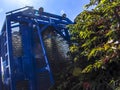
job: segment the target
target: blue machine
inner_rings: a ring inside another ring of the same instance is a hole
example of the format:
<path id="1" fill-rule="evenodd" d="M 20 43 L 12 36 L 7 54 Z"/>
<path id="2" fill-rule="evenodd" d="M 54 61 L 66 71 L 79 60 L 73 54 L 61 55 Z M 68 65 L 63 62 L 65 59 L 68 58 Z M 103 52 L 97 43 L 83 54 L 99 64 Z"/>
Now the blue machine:
<path id="1" fill-rule="evenodd" d="M 50 67 L 49 58 L 47 57 L 46 50 L 43 40 L 43 32 L 49 27 L 55 28 L 53 30 L 53 31 L 67 41 L 70 41 L 70 38 L 68 30 L 65 25 L 72 24 L 72 20 L 71 22 L 64 13 L 63 16 L 61 16 L 55 15 L 50 13 L 44 12 L 43 8 L 38 9 L 40 10 L 36 10 L 32 7 L 28 6 L 22 8 L 12 11 L 6 13 L 6 19 L 2 28 L 1 34 L 0 37 L 0 83 L 0 90 L 48 90 L 54 83 L 53 74 Z M 40 64 L 38 66 L 36 60 L 40 60 Z"/>

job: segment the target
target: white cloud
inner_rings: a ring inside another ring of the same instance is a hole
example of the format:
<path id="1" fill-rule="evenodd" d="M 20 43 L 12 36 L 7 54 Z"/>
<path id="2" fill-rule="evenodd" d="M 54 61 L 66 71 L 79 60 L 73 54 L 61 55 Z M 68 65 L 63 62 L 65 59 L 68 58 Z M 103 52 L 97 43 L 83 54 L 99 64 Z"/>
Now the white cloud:
<path id="1" fill-rule="evenodd" d="M 15 9 L 22 7 L 27 6 L 39 7 L 45 5 L 46 1 L 47 0 L 3 0 L 4 4 L 8 7 L 11 7 L 8 9 L 7 7 L 7 10 L 12 9 L 16 8 Z"/>
<path id="2" fill-rule="evenodd" d="M 9 6 L 14 6 L 12 5 L 17 6 L 21 6 L 19 7 L 29 5 L 33 5 L 34 1 L 32 0 L 4 0 L 4 3 Z"/>
<path id="3" fill-rule="evenodd" d="M 4 11 L 2 10 L 4 9 L 0 8 L 0 13 Z"/>
<path id="4" fill-rule="evenodd" d="M 16 0 L 18 1 L 20 5 L 25 5 L 23 6 L 28 5 L 32 5 L 33 3 L 33 1 L 31 0 Z"/>
<path id="5" fill-rule="evenodd" d="M 10 0 L 14 2 L 12 3 L 16 3 L 20 6 L 32 5 L 33 3 L 33 1 L 31 0 Z"/>

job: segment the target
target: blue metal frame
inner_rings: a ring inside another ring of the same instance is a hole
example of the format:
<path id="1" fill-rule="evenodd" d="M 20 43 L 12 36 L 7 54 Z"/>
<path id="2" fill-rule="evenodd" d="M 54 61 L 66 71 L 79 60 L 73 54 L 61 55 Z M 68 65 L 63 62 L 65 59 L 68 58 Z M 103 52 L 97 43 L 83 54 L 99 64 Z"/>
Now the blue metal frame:
<path id="1" fill-rule="evenodd" d="M 53 81 L 52 73 L 50 69 L 50 67 L 47 56 L 46 51 L 44 45 L 44 43 L 42 37 L 41 32 L 40 32 L 42 29 L 41 30 L 38 23 L 37 28 L 39 37 L 42 49 L 45 60 L 45 61 L 47 65 L 45 68 L 45 71 L 46 69 L 49 73 L 51 84 L 54 84 L 54 79 Z"/>
<path id="2" fill-rule="evenodd" d="M 2 90 L 2 75 L 1 62 L 1 47 L 0 49 L 0 89 Z M 0 37 L 0 44 L 1 42 L 1 35 Z"/>
<path id="3" fill-rule="evenodd" d="M 28 80 L 29 82 L 29 90 L 38 90 L 36 85 L 36 73 L 41 73 L 47 71 L 49 75 L 50 80 L 50 84 L 53 85 L 54 83 L 54 81 L 47 56 L 46 53 L 45 47 L 43 42 L 42 33 L 46 28 L 50 26 L 54 27 L 56 32 L 66 40 L 69 42 L 70 41 L 70 37 L 67 27 L 66 29 L 66 25 L 71 24 L 73 24 L 72 21 L 65 17 L 60 16 L 45 12 L 40 12 L 37 10 L 33 9 L 33 7 L 31 7 L 28 6 L 15 10 L 5 13 L 7 14 L 5 22 L 3 26 L 0 39 L 1 39 L 1 43 L 0 47 L 1 53 L 1 57 L 3 58 L 3 62 L 1 59 L 0 63 L 7 62 L 4 66 L 5 74 L 9 73 L 8 74 L 4 79 L 6 80 L 4 82 L 3 80 L 3 85 L 9 85 L 8 88 L 10 89 L 4 89 L 7 90 L 17 90 L 16 87 L 16 82 L 20 80 Z M 32 51 L 32 47 L 30 42 L 33 42 L 31 38 L 32 38 L 32 33 L 34 25 L 37 29 L 38 34 L 40 42 L 46 65 L 42 68 L 37 68 L 37 70 L 36 71 L 35 63 L 33 59 L 34 56 Z M 19 27 L 20 29 L 22 39 L 22 43 L 23 51 L 24 55 L 22 57 L 18 58 L 17 57 L 17 61 L 21 60 L 22 66 L 18 66 L 19 62 L 17 62 L 18 64 L 15 63 L 13 56 L 12 37 L 12 29 L 16 27 Z M 17 68 L 19 69 L 19 73 L 21 73 L 21 76 L 18 75 L 18 71 L 16 74 L 16 68 Z M 8 49 L 6 50 L 5 51 L 5 46 Z M 20 69 L 21 70 L 23 71 L 20 72 Z M 42 27 L 39 26 L 42 25 Z M 5 37 L 4 35 L 5 32 Z M 4 50 L 3 48 L 4 46 Z M 15 66 L 17 65 L 17 67 Z M 1 76 L 1 72 L 0 74 Z M 0 88 L 1 90 L 1 86 Z M 7 70 L 9 71 L 6 71 Z M 6 83 L 7 82 L 9 83 Z"/>

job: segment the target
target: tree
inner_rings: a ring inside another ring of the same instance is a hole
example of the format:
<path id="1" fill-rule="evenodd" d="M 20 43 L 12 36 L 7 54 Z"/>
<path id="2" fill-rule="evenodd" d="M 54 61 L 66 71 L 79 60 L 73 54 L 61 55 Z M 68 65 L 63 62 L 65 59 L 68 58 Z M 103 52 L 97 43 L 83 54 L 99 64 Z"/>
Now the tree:
<path id="1" fill-rule="evenodd" d="M 75 19 L 75 24 L 69 26 L 70 31 L 71 35 L 71 39 L 72 43 L 70 47 L 70 52 L 68 53 L 72 56 L 73 62 L 72 67 L 70 71 L 72 71 L 70 76 L 66 77 L 70 80 L 74 78 L 74 82 L 70 82 L 73 85 L 69 86 L 69 90 L 82 90 L 82 88 L 92 88 L 92 90 L 101 90 L 101 88 L 103 88 L 102 90 L 112 90 L 116 88 L 113 84 L 115 81 L 120 79 L 120 31 L 120 4 L 119 0 L 90 0 L 90 3 L 85 6 L 86 10 L 85 10 L 78 15 Z M 65 80 L 58 85 L 58 87 L 61 86 L 65 86 L 60 89 L 57 90 L 66 90 L 66 86 L 67 88 L 69 84 L 69 82 L 66 78 Z M 88 11 L 88 8 L 93 5 L 97 6 L 93 9 Z"/>

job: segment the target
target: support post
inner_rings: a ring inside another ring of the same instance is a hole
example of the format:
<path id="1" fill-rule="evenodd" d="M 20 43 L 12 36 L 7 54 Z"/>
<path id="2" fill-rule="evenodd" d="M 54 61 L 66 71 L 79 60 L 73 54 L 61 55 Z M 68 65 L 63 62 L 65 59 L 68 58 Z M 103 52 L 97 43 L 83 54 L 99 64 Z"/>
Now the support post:
<path id="1" fill-rule="evenodd" d="M 13 54 L 12 49 L 12 41 L 11 28 L 11 22 L 9 16 L 7 16 L 6 19 L 6 32 L 7 36 L 6 34 L 7 38 L 7 47 L 8 61 L 9 69 L 9 73 L 10 77 L 9 75 L 10 79 L 9 77 L 10 83 L 9 81 L 10 86 L 10 90 L 16 90 L 15 84 L 14 71 L 14 63 L 13 56 L 12 52 Z"/>
<path id="2" fill-rule="evenodd" d="M 23 50 L 24 55 L 23 53 L 22 63 L 23 67 L 23 72 L 25 75 L 25 77 L 24 78 L 28 80 L 29 80 L 29 86 L 30 90 L 36 90 L 35 77 L 34 67 L 34 63 L 32 55 L 31 38 L 30 40 L 31 36 L 31 31 L 30 27 L 27 26 L 29 25 L 25 25 L 21 23 L 20 30 L 21 28 L 22 36 Z"/>
<path id="3" fill-rule="evenodd" d="M 47 65 L 46 69 L 48 70 L 50 79 L 52 86 L 54 83 L 54 81 L 52 73 L 50 67 L 47 56 L 44 44 L 42 37 L 41 30 L 38 23 L 37 24 L 37 28 L 40 42 L 42 49 L 44 55 L 45 61 Z"/>

